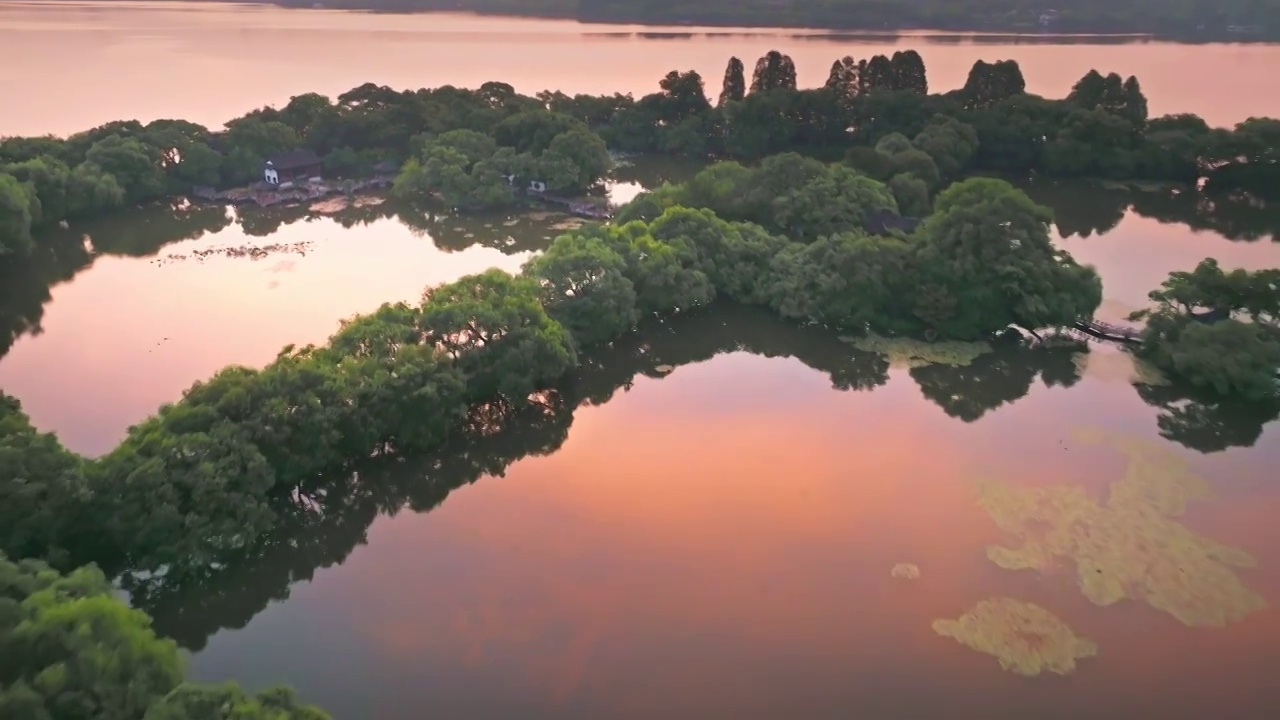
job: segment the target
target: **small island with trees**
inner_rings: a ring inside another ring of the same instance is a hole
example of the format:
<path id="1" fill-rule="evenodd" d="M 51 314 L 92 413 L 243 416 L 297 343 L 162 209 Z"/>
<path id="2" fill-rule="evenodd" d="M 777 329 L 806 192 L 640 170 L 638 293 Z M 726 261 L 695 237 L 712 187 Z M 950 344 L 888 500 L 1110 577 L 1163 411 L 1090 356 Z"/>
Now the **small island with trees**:
<path id="1" fill-rule="evenodd" d="M 113 123 L 67 138 L 5 138 L 0 148 L 0 264 L 31 251 L 49 226 L 211 185 L 230 186 L 254 180 L 264 157 L 304 146 L 323 156 L 327 172 L 359 176 L 388 161 L 400 167 L 391 192 L 404 203 L 442 201 L 463 209 L 509 206 L 529 181 L 563 193 L 588 193 L 610 169 L 609 149 L 713 159 L 687 182 L 660 186 L 620 208 L 610 224 L 591 224 L 558 237 L 514 275 L 494 269 L 426 289 L 419 302 L 390 304 L 343 323 L 325 346 L 286 347 L 267 368 L 228 367 L 134 427 L 114 450 L 99 458 L 82 458 L 32 426 L 15 399 L 0 395 L 0 554 L 0 656 L 19 659 L 0 668 L 0 716 L 76 719 L 322 718 L 283 689 L 249 696 L 237 688 L 183 685 L 173 645 L 156 637 L 144 615 L 111 597 L 103 572 L 144 584 L 180 578 L 260 548 L 294 502 L 345 482 L 358 462 L 443 449 L 466 429 L 499 424 L 558 390 L 587 359 L 625 340 L 644 322 L 689 316 L 716 301 L 758 307 L 786 320 L 848 336 L 917 338 L 932 342 L 1035 338 L 1092 318 L 1103 297 L 1100 276 L 1051 241 L 1049 212 L 996 173 L 1169 182 L 1206 197 L 1274 197 L 1279 178 L 1280 121 L 1256 118 L 1222 130 L 1186 114 L 1150 119 L 1137 79 L 1090 72 L 1060 101 L 1028 95 L 1016 62 L 977 63 L 962 90 L 929 95 L 924 64 L 915 52 L 835 61 L 824 87 L 799 90 L 790 57 L 772 51 L 758 61 L 748 83 L 743 62 L 732 58 L 714 104 L 697 73 L 673 71 L 645 98 L 517 94 L 509 85 L 403 91 L 366 84 L 331 100 L 308 94 L 231 121 L 219 132 L 179 120 Z M 1138 352 L 1179 381 L 1227 397 L 1273 397 L 1280 360 L 1280 270 L 1228 271 L 1209 259 L 1153 291 Z"/>

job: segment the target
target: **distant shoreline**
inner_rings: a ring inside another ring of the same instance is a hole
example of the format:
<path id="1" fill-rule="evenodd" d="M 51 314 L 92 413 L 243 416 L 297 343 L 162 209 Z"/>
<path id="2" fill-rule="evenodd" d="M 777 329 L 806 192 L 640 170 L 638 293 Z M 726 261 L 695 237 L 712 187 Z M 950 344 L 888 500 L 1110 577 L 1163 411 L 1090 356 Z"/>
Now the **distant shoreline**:
<path id="1" fill-rule="evenodd" d="M 888 21 L 877 24 L 834 19 L 819 20 L 808 12 L 781 12 L 774 8 L 752 9 L 751 0 L 745 2 L 741 13 L 730 18 L 713 15 L 701 17 L 683 15 L 640 17 L 629 14 L 610 15 L 597 12 L 578 12 L 575 0 L 474 0 L 450 3 L 445 0 L 338 0 L 334 2 L 313 2 L 309 0 L 157 0 L 161 3 L 188 4 L 232 4 L 304 10 L 323 10 L 402 15 L 415 14 L 461 14 L 482 17 L 579 22 L 589 26 L 637 28 L 626 34 L 647 35 L 650 27 L 655 35 L 701 34 L 724 29 L 805 31 L 826 35 L 850 35 L 849 39 L 879 39 L 936 34 L 944 38 L 958 36 L 1050 44 L 1117 44 L 1158 41 L 1191 44 L 1222 43 L 1280 43 L 1280 27 L 1227 25 L 1219 28 L 1144 27 L 1140 22 L 1128 27 L 1104 21 L 1085 23 L 1064 21 L 1045 24 L 1027 21 L 1025 13 L 1009 22 L 976 20 L 968 22 L 922 23 L 911 21 Z M 75 4 L 132 3 L 137 0 L 75 0 Z M 37 0 L 21 4 L 59 5 L 63 2 Z"/>

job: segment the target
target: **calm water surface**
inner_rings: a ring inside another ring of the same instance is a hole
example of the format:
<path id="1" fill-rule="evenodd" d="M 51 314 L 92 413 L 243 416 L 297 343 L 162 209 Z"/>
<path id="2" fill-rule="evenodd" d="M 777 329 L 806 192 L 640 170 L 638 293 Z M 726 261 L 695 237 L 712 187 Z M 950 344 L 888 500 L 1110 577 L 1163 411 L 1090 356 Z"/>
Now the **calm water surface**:
<path id="1" fill-rule="evenodd" d="M 340 718 L 406 720 L 429 716 L 492 718 L 1142 718 L 1268 720 L 1280 706 L 1280 484 L 1280 438 L 1273 410 L 1203 404 L 1174 389 L 1135 389 L 1125 357 L 1098 347 L 1080 369 L 1067 351 L 1003 349 L 963 368 L 894 368 L 817 330 L 803 330 L 741 308 L 719 308 L 644 330 L 591 362 L 547 409 L 434 456 L 369 468 L 316 512 L 286 518 L 263 551 L 184 584 L 134 588 L 133 600 L 192 653 L 191 670 L 199 679 L 292 684 Z M 817 82 L 833 56 L 920 47 L 935 87 L 956 87 L 975 58 L 1017 57 L 1034 91 L 1060 95 L 1088 66 L 1140 75 L 1155 112 L 1194 111 L 1223 124 L 1254 114 L 1276 115 L 1275 47 L 954 43 L 929 36 L 888 44 L 756 31 L 667 39 L 572 23 L 429 16 L 398 17 L 214 5 L 0 4 L 0 57 L 17 53 L 31 62 L 0 64 L 0 83 L 30 101 L 0 109 L 0 132 L 70 132 L 115 117 L 179 116 L 210 123 L 305 90 L 339 92 L 369 79 L 403 87 L 509 79 L 521 90 L 646 91 L 670 67 L 692 67 L 717 80 L 727 56 L 783 47 L 797 59 L 803 82 Z M 239 216 L 219 208 L 150 208 L 79 226 L 22 272 L 0 278 L 0 386 L 73 449 L 95 456 L 113 447 L 131 425 L 228 363 L 267 364 L 284 343 L 322 342 L 340 319 L 390 300 L 415 300 L 424 286 L 496 265 L 513 270 L 545 244 L 563 218 L 399 216 L 382 204 L 322 216 L 302 209 Z M 1084 426 L 1139 436 L 1186 457 L 1215 491 L 1180 518 L 1191 529 L 1256 557 L 1238 577 L 1270 605 L 1224 628 L 1192 628 L 1140 601 L 1099 608 L 1080 594 L 1069 566 L 1047 574 L 1001 571 L 985 558 L 986 545 L 1010 542 L 976 503 L 976 481 L 993 478 L 1033 486 L 1079 485 L 1099 499 L 1126 471 L 1120 453 L 1074 442 L 1071 430 Z M 1266 211 L 1188 206 L 1164 197 L 1048 184 L 1027 190 L 1055 210 L 1059 243 L 1103 274 L 1108 320 L 1141 306 L 1167 273 L 1214 255 L 1227 267 L 1277 267 L 1276 219 Z M 931 630 L 933 619 L 956 617 L 993 594 L 1039 603 L 1100 645 L 1073 675 L 1021 678 Z M 658 165 L 627 174 L 615 198 L 689 170 Z M 917 563 L 922 578 L 910 583 L 889 578 L 895 562 Z"/>
<path id="2" fill-rule="evenodd" d="M 848 53 L 860 58 L 906 48 L 918 49 L 926 62 L 931 90 L 960 88 L 975 60 L 1017 59 L 1032 93 L 1061 98 L 1089 68 L 1139 77 L 1154 114 L 1192 112 L 1215 124 L 1232 124 L 1254 115 L 1276 114 L 1275 98 L 1280 95 L 1280 48 L 1272 45 L 1182 44 L 1079 38 L 1053 44 L 1040 37 L 957 35 L 855 36 L 789 30 L 591 25 L 577 22 L 432 14 L 407 16 L 205 3 L 23 2 L 0 0 L 0 87 L 21 103 L 8 103 L 0 112 L 0 134 L 66 134 L 118 119 L 180 118 L 212 126 L 266 104 L 283 104 L 293 95 L 316 91 L 334 96 L 368 81 L 405 89 L 448 84 L 472 88 L 499 79 L 527 94 L 550 88 L 572 93 L 656 92 L 658 79 L 673 69 L 699 71 L 716 95 L 729 56 L 736 55 L 749 64 L 772 48 L 793 56 L 801 86 L 822 84 L 833 60 Z"/>

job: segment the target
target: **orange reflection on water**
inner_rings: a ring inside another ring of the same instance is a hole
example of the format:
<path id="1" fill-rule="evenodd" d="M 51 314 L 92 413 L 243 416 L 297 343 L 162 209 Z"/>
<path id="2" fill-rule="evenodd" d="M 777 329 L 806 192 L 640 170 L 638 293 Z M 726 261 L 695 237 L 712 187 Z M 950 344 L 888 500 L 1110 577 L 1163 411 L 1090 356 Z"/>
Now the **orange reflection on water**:
<path id="1" fill-rule="evenodd" d="M 284 225 L 267 239 L 247 236 L 238 225 L 163 247 L 154 258 L 103 256 L 72 279 L 53 288 L 42 319 L 43 333 L 21 337 L 0 364 L 0 387 L 17 396 L 37 427 L 56 432 L 72 450 L 96 456 L 118 443 L 126 428 L 154 413 L 161 404 L 176 401 L 193 382 L 206 379 L 231 363 L 262 368 L 287 344 L 323 343 L 338 327 L 339 319 L 373 311 L 384 302 L 417 301 L 424 287 L 495 266 L 516 271 L 528 254 L 506 255 L 495 249 L 476 247 L 449 253 L 393 218 L 345 228 L 330 218 L 312 218 Z M 200 262 L 191 257 L 195 251 L 275 244 L 303 248 L 304 254 L 278 254 L 255 260 L 214 255 Z"/>
<path id="2" fill-rule="evenodd" d="M 402 513 L 372 526 L 367 543 L 340 566 L 321 572 L 285 615 L 268 613 L 245 634 L 214 639 L 218 652 L 241 656 L 255 643 L 319 637 L 327 653 L 367 658 L 349 680 L 395 702 L 378 717 L 411 719 L 426 709 L 447 716 L 567 718 L 963 717 L 1250 718 L 1279 697 L 1273 684 L 1280 634 L 1276 611 L 1267 608 L 1226 629 L 1190 629 L 1142 602 L 1095 607 L 1076 589 L 1074 569 L 1064 566 L 1049 574 L 1000 571 L 985 558 L 985 546 L 1007 541 L 975 503 L 973 480 L 986 476 L 1024 483 L 1082 483 L 1099 494 L 1125 470 L 1124 457 L 1105 448 L 1065 445 L 1071 427 L 1044 419 L 1072 420 L 1079 397 L 1108 398 L 1107 423 L 1150 425 L 1149 409 L 1111 383 L 1086 380 L 1071 390 L 1043 390 L 968 425 L 953 421 L 920 396 L 906 372 L 873 393 L 834 393 L 827 378 L 792 361 L 733 354 L 679 369 L 664 379 L 643 379 L 602 407 L 580 409 L 560 451 L 515 463 L 504 478 L 483 478 L 428 514 Z M 995 661 L 932 633 L 934 618 L 955 617 L 992 594 L 1040 603 L 1101 646 L 1071 677 L 1020 678 L 998 669 Z M 1259 556 L 1258 568 L 1240 571 L 1245 583 L 1274 603 L 1280 599 L 1280 565 L 1268 554 L 1280 538 L 1272 519 L 1280 507 L 1280 490 L 1257 486 L 1258 454 L 1251 451 L 1195 459 L 1196 466 L 1221 485 L 1220 499 L 1195 506 L 1185 521 L 1198 531 Z M 897 562 L 916 562 L 923 574 L 917 581 L 892 580 L 888 572 Z M 340 637 L 325 641 L 322 627 L 343 627 Z M 306 683 L 306 666 L 288 680 Z"/>

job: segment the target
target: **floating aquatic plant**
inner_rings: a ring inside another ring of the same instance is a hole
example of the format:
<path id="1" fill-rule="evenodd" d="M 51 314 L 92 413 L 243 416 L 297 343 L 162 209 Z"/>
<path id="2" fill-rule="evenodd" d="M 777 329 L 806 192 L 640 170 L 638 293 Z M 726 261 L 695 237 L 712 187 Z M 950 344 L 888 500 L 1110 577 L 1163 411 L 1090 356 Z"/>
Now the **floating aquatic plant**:
<path id="1" fill-rule="evenodd" d="M 1191 626 L 1223 626 L 1265 606 L 1265 600 L 1242 584 L 1233 568 L 1251 566 L 1255 561 L 1246 553 L 1198 535 L 1173 518 L 1183 512 L 1188 501 L 1209 497 L 1208 484 L 1189 470 L 1180 457 L 1142 440 L 1081 432 L 1076 439 L 1087 442 L 1105 440 L 1129 454 L 1130 463 L 1124 478 L 1112 484 L 1106 504 L 1100 504 L 1080 487 L 1021 487 L 991 482 L 980 484 L 980 502 L 1000 529 L 1022 540 L 1020 547 L 988 547 L 987 556 L 1001 568 L 1049 570 L 1057 559 L 1073 561 L 1082 593 L 1094 603 L 1106 606 L 1127 598 L 1146 602 Z"/>
<path id="2" fill-rule="evenodd" d="M 966 342 L 950 341 L 928 342 L 907 338 L 889 338 L 870 333 L 860 338 L 842 336 L 838 339 L 852 344 L 860 350 L 877 353 L 886 357 L 891 367 L 905 367 L 910 368 L 936 364 L 955 366 L 968 366 L 978 357 L 992 350 L 990 344 L 985 342 Z"/>
<path id="3" fill-rule="evenodd" d="M 1048 671 L 1064 675 L 1073 672 L 1079 659 L 1096 656 L 1098 649 L 1094 641 L 1075 634 L 1067 624 L 1047 610 L 1035 604 L 1004 597 L 994 597 L 980 602 L 958 619 L 940 619 L 933 622 L 932 627 L 939 635 L 952 638 L 971 649 L 994 656 L 1003 669 L 1022 675 L 1032 676 Z"/>
<path id="4" fill-rule="evenodd" d="M 1131 435 L 1108 433 L 1098 428 L 1078 428 L 1071 433 L 1075 443 L 1090 445 L 1107 445 L 1124 454 L 1128 460 L 1126 472 L 1120 481 L 1110 486 L 1108 506 L 1149 507 L 1164 515 L 1181 516 L 1190 501 L 1212 499 L 1212 491 L 1208 482 L 1193 471 L 1184 457 L 1169 446 Z"/>
<path id="5" fill-rule="evenodd" d="M 909 563 L 898 563 L 891 569 L 890 576 L 896 579 L 913 580 L 920 578 L 920 570 L 915 564 Z"/>

